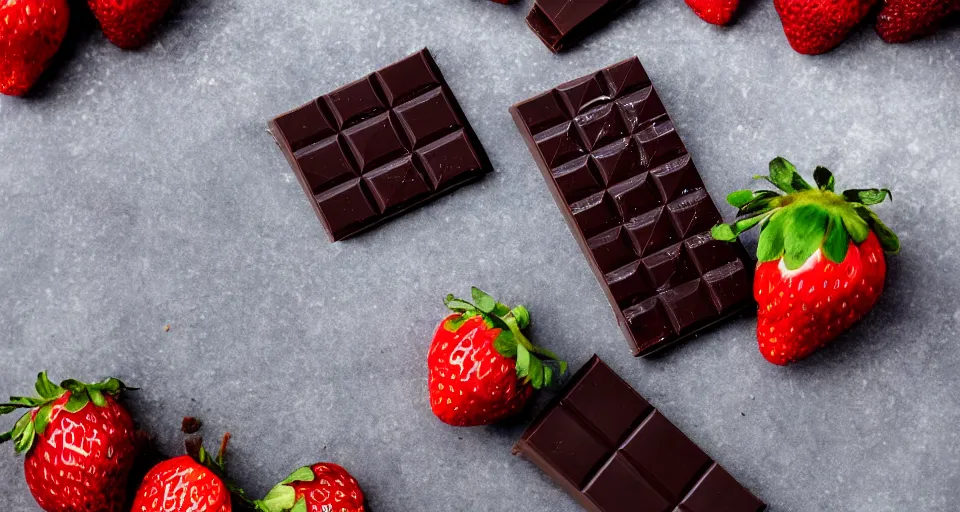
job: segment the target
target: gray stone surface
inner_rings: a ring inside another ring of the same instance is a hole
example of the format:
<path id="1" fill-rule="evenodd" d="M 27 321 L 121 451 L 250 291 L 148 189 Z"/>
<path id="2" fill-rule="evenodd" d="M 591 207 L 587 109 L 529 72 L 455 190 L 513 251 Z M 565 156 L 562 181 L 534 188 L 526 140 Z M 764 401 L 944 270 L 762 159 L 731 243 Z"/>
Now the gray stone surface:
<path id="1" fill-rule="evenodd" d="M 551 55 L 523 24 L 528 1 L 506 7 L 483 0 L 186 0 L 156 40 L 141 52 L 120 52 L 89 27 L 76 29 L 64 61 L 33 98 L 0 100 L 0 392 L 26 394 L 38 369 L 89 380 L 113 374 L 142 389 L 128 401 L 136 417 L 170 453 L 177 451 L 180 416 L 202 416 L 209 434 L 233 431 L 232 474 L 256 496 L 296 466 L 324 459 L 343 463 L 360 479 L 374 511 L 578 510 L 574 503 L 528 462 L 509 455 L 529 416 L 496 428 L 455 429 L 439 423 L 428 410 L 424 356 L 446 292 L 466 293 L 472 283 L 532 310 L 536 338 L 568 357 L 575 368 L 596 352 L 776 511 L 955 511 L 960 497 L 960 347 L 960 250 L 956 226 L 960 189 L 960 28 L 907 46 L 887 46 L 865 27 L 838 50 L 812 59 L 789 49 L 771 4 L 750 0 L 738 25 L 722 30 L 699 21 L 680 0 L 650 0 L 561 57 Z M 895 190 L 896 201 L 877 210 L 905 242 L 902 254 L 892 259 L 887 293 L 869 319 L 835 345 L 786 370 L 766 363 L 756 352 L 752 317 L 733 321 L 652 361 L 632 359 L 611 312 L 507 113 L 509 104 L 631 55 L 640 55 L 716 198 L 741 187 L 775 155 L 784 155 L 808 170 L 820 163 L 835 169 L 841 185 L 884 185 Z M 350 242 L 330 244 L 265 127 L 267 118 L 426 46 L 431 49 L 493 160 L 496 174 Z M 8 510 L 35 510 L 11 449 L 0 452 L 0 499 Z"/>

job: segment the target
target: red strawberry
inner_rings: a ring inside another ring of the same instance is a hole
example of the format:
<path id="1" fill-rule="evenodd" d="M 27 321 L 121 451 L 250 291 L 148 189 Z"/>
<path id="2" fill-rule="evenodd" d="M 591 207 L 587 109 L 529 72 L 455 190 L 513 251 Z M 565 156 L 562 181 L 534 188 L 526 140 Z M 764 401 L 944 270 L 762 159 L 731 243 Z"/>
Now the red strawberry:
<path id="1" fill-rule="evenodd" d="M 781 19 L 787 39 L 792 47 L 799 53 L 811 55 L 824 53 L 834 48 L 844 41 L 852 30 L 861 22 L 878 0 L 774 0 L 774 5 Z"/>
<path id="2" fill-rule="evenodd" d="M 529 312 L 522 306 L 511 309 L 478 289 L 472 288 L 473 303 L 448 295 L 444 304 L 455 313 L 443 320 L 436 330 L 428 356 L 430 402 L 433 411 L 443 422 L 456 426 L 471 426 L 491 424 L 517 413 L 525 406 L 535 390 L 551 384 L 554 379 L 554 368 L 543 363 L 537 355 L 557 362 L 561 374 L 566 371 L 566 363 L 561 361 L 550 351 L 533 345 L 520 331 L 530 324 Z"/>
<path id="3" fill-rule="evenodd" d="M 188 442 L 188 449 L 193 455 L 185 455 L 164 461 L 153 467 L 147 474 L 137 492 L 131 512 L 231 512 L 231 487 L 221 476 L 224 472 L 224 457 L 230 434 L 225 434 L 215 460 L 202 448 L 202 439 L 196 438 L 196 443 Z M 188 431 L 186 418 L 184 424 L 184 432 Z"/>
<path id="4" fill-rule="evenodd" d="M 0 442 L 14 440 L 17 453 L 26 452 L 24 472 L 28 488 L 41 508 L 48 512 L 111 512 L 123 510 L 125 486 L 135 459 L 136 440 L 133 422 L 128 412 L 113 398 L 127 388 L 118 379 L 107 379 L 97 384 L 87 384 L 72 380 L 63 381 L 59 386 L 51 382 L 45 373 L 40 373 L 36 385 L 39 398 L 11 397 L 10 403 L 0 404 L 0 414 L 6 414 L 22 408 L 31 409 L 16 422 L 15 429 L 0 436 Z"/>
<path id="5" fill-rule="evenodd" d="M 728 196 L 728 201 L 739 210 L 739 221 L 732 225 L 721 225 L 714 228 L 713 235 L 716 239 L 732 241 L 742 232 L 759 224 L 758 263 L 754 283 L 754 294 L 759 306 L 757 334 L 761 354 L 773 364 L 784 365 L 800 360 L 829 343 L 863 317 L 871 310 L 883 292 L 886 269 L 884 251 L 892 253 L 899 251 L 899 240 L 869 208 L 891 195 L 888 189 L 854 189 L 835 194 L 833 173 L 819 166 L 813 174 L 818 188 L 811 187 L 785 159 L 777 158 L 770 163 L 770 176 L 765 178 L 787 194 L 768 191 L 738 191 Z"/>
<path id="6" fill-rule="evenodd" d="M 739 0 L 685 0 L 687 4 L 694 12 L 698 16 L 706 22 L 717 25 L 726 25 L 730 23 L 739 5 Z"/>
<path id="7" fill-rule="evenodd" d="M 93 13 L 99 22 L 106 37 L 115 45 L 124 49 L 132 49 L 142 46 L 149 38 L 153 29 L 166 13 L 172 4 L 172 0 L 87 0 Z"/>
<path id="8" fill-rule="evenodd" d="M 365 512 L 364 503 L 364 495 L 355 478 L 339 465 L 328 463 L 320 463 L 310 467 L 301 467 L 272 489 L 263 500 L 254 503 L 261 512 L 290 512 L 294 510 L 302 512 Z"/>
<path id="9" fill-rule="evenodd" d="M 941 21 L 955 9 L 953 0 L 884 0 L 883 6 L 877 18 L 876 30 L 882 39 L 890 43 L 900 43 L 905 42 L 932 34 L 938 27 Z M 956 8 L 960 10 L 960 2 L 956 2 Z"/>
<path id="10" fill-rule="evenodd" d="M 0 0 L 0 94 L 22 96 L 33 86 L 47 66 L 49 61 L 57 52 L 66 35 L 69 21 L 69 8 L 66 0 Z"/>

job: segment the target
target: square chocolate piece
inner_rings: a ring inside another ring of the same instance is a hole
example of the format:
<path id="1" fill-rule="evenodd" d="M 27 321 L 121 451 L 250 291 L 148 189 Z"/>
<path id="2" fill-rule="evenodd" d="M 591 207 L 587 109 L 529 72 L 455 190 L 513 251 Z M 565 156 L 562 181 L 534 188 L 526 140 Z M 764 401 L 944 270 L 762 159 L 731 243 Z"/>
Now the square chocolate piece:
<path id="1" fill-rule="evenodd" d="M 561 396 L 548 407 L 525 433 L 514 448 L 514 454 L 522 454 L 550 476 L 587 510 L 594 512 L 762 512 L 766 506 L 738 482 L 624 381 L 595 355 L 573 378 Z"/>
<path id="2" fill-rule="evenodd" d="M 609 22 L 628 6 L 636 2 L 636 0 L 537 0 L 527 17 L 527 24 L 551 51 L 558 52 L 570 44 Z"/>
<path id="3" fill-rule="evenodd" d="M 709 230 L 722 219 L 683 143 L 638 58 L 633 58 L 573 81 L 513 106 L 510 110 L 551 191 L 611 303 L 634 355 L 647 355 L 687 337 L 752 305 L 752 261 L 741 244 L 714 241 Z"/>
<path id="4" fill-rule="evenodd" d="M 491 163 L 430 53 L 424 50 L 273 119 L 268 126 L 333 242 L 356 235 L 408 210 L 449 192 L 491 171 Z"/>

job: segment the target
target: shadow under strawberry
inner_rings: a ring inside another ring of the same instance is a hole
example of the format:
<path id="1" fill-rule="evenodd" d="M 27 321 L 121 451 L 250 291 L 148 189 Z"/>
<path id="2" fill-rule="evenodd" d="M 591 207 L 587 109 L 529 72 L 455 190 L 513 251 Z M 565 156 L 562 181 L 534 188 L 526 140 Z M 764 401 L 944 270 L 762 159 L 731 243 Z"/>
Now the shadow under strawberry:
<path id="1" fill-rule="evenodd" d="M 93 37 L 98 37 L 99 30 L 96 21 L 89 10 L 85 0 L 68 0 L 70 8 L 70 21 L 67 33 L 57 53 L 49 62 L 47 68 L 30 90 L 22 98 L 28 100 L 36 100 L 43 99 L 49 96 L 57 83 L 63 79 L 65 69 L 76 57 L 80 48 L 85 47 Z"/>

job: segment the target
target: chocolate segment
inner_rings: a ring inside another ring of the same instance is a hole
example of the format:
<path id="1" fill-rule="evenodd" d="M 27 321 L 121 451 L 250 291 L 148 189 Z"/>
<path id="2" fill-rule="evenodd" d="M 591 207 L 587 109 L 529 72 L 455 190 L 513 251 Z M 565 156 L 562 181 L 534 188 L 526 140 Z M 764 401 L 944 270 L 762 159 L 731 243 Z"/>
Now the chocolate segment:
<path id="1" fill-rule="evenodd" d="M 637 0 L 537 0 L 527 17 L 528 25 L 552 52 L 557 52 L 596 29 L 612 20 L 618 13 Z"/>
<path id="2" fill-rule="evenodd" d="M 332 241 L 341 240 L 357 234 L 403 212 L 442 195 L 492 170 L 488 158 L 428 50 L 420 52 L 273 119 L 269 124 L 272 133 L 299 180 Z"/>
<path id="3" fill-rule="evenodd" d="M 767 507 L 739 483 L 624 381 L 595 355 L 572 379 L 562 396 L 543 412 L 514 448 L 514 453 L 524 455 L 559 484 L 587 510 L 595 512 L 671 512 L 761 512 Z"/>
<path id="4" fill-rule="evenodd" d="M 551 191 L 616 312 L 620 324 L 635 355 L 646 355 L 691 335 L 752 304 L 752 261 L 740 243 L 715 242 L 708 231 L 722 219 L 683 143 L 639 60 L 633 58 L 556 88 L 512 107 L 511 112 Z"/>

